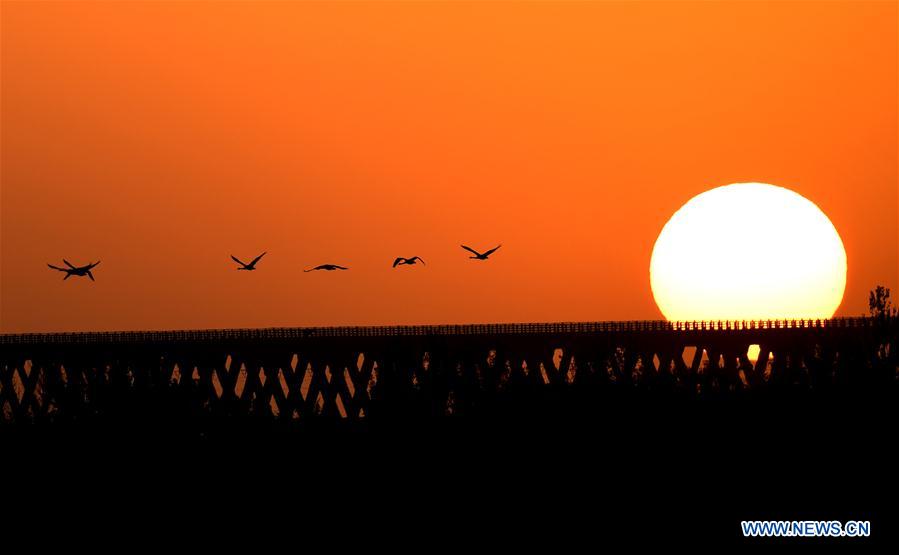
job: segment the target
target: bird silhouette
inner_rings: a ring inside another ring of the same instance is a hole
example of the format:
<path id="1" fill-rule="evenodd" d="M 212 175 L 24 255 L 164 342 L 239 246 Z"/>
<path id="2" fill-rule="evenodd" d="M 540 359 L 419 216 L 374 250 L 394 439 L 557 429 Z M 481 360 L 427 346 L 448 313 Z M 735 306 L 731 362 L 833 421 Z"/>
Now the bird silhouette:
<path id="1" fill-rule="evenodd" d="M 236 269 L 241 270 L 252 271 L 256 269 L 255 266 L 259 261 L 267 252 L 264 252 L 254 259 L 248 264 L 241 261 L 233 255 L 231 255 L 232 260 L 236 262 L 242 266 Z"/>
<path id="2" fill-rule="evenodd" d="M 93 268 L 100 264 L 100 261 L 86 265 L 87 266 L 77 267 L 73 265 L 67 260 L 63 259 L 64 262 L 69 268 L 63 268 L 48 264 L 47 264 L 49 268 L 66 273 L 65 277 L 62 279 L 66 280 L 73 275 L 78 276 L 88 276 L 93 281 L 95 281 L 94 277 L 91 271 Z"/>
<path id="3" fill-rule="evenodd" d="M 410 258 L 397 257 L 394 261 L 392 267 L 394 268 L 399 265 L 413 265 L 420 261 L 423 266 L 425 263 L 419 256 L 415 256 Z"/>
<path id="4" fill-rule="evenodd" d="M 479 252 L 465 245 L 461 245 L 462 248 L 470 252 L 474 255 L 469 257 L 470 259 L 483 260 L 487 260 L 490 255 L 501 247 L 501 243 L 500 245 L 483 253 L 479 253 Z"/>
<path id="5" fill-rule="evenodd" d="M 328 271 L 341 270 L 347 270 L 349 268 L 333 264 L 323 264 L 310 269 L 304 270 L 304 272 L 308 272 L 320 270 Z"/>

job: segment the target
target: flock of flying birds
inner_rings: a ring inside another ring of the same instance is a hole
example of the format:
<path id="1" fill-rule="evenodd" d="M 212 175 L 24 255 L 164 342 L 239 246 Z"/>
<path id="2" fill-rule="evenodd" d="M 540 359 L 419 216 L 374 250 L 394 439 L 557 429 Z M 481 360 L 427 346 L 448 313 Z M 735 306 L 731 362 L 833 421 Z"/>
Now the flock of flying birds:
<path id="1" fill-rule="evenodd" d="M 67 280 L 70 276 L 89 277 L 92 281 L 96 281 L 91 270 L 100 264 L 100 261 L 78 267 L 63 259 L 67 268 L 47 264 L 49 268 L 65 273 L 63 280 Z M 248 263 L 243 262 L 232 254 L 230 258 L 240 265 L 236 270 L 255 271 L 257 263 L 265 256 L 266 252 L 264 252 Z M 502 244 L 482 253 L 462 244 L 462 248 L 473 254 L 469 259 L 482 260 L 487 260 L 490 255 L 500 248 Z M 418 255 L 410 258 L 397 257 L 392 264 L 393 268 L 403 265 L 426 264 Z M 335 264 L 322 264 L 306 270 L 303 272 L 320 271 L 348 270 L 348 267 Z"/>

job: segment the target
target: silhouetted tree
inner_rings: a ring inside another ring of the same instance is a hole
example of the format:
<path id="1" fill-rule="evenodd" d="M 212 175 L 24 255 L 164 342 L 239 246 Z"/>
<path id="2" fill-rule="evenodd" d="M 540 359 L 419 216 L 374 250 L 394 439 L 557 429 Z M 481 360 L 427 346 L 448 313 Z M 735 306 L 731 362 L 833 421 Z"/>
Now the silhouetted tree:
<path id="1" fill-rule="evenodd" d="M 869 294 L 869 310 L 872 317 L 877 318 L 885 318 L 890 314 L 891 310 L 890 289 L 878 284 Z"/>

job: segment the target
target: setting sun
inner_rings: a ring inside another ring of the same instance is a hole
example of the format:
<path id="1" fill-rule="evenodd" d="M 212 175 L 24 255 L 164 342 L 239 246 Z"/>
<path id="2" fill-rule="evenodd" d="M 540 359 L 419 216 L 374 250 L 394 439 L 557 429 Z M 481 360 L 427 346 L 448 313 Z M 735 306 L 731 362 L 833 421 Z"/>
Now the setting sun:
<path id="1" fill-rule="evenodd" d="M 654 297 L 664 316 L 670 320 L 736 320 L 806 318 L 830 318 L 840 305 L 846 284 L 847 262 L 842 240 L 828 217 L 811 201 L 788 189 L 762 183 L 741 183 L 716 188 L 696 196 L 679 209 L 665 225 L 654 246 L 650 267 L 651 286 Z"/>

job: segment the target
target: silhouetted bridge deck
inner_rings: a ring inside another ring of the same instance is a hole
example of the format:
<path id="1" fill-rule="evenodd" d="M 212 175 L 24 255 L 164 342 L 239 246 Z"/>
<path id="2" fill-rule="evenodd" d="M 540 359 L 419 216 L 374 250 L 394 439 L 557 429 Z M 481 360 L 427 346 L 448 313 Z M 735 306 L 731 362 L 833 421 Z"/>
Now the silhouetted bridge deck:
<path id="1" fill-rule="evenodd" d="M 465 414 L 488 398 L 555 387 L 581 389 L 619 387 L 623 385 L 699 395 L 773 387 L 815 388 L 855 383 L 895 385 L 897 321 L 893 319 L 848 318 L 818 321 L 710 322 L 618 322 L 253 329 L 0 335 L 0 423 L 89 419 L 98 415 L 166 411 L 182 415 L 299 420 L 320 418 L 359 419 L 401 407 L 428 415 Z"/>

